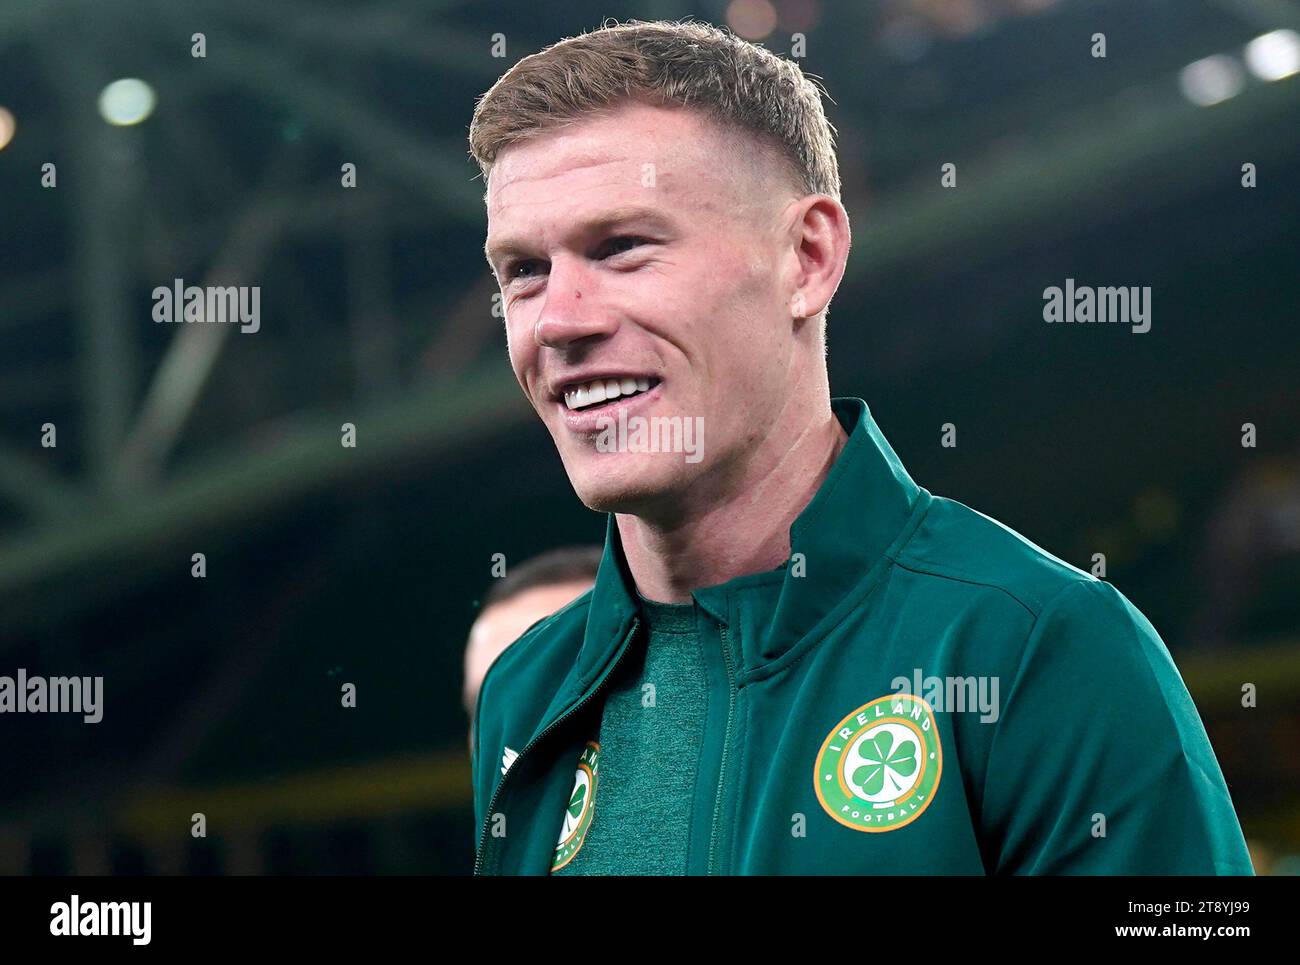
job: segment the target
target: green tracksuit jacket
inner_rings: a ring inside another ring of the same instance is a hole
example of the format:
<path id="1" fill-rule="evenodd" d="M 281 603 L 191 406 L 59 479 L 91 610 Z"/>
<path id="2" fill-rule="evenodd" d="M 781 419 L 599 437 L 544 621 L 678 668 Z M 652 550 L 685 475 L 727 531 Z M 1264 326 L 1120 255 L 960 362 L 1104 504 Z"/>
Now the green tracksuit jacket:
<path id="1" fill-rule="evenodd" d="M 849 440 L 818 492 L 791 528 L 791 558 L 781 567 L 694 592 L 706 665 L 708 710 L 692 800 L 687 869 L 692 874 L 1252 874 L 1250 859 L 1225 781 L 1195 707 L 1160 637 L 1143 615 L 1112 586 L 1054 557 L 1004 526 L 958 502 L 932 495 L 912 481 L 859 398 L 832 400 Z M 560 853 L 570 856 L 600 812 L 599 780 L 588 743 L 598 734 L 603 689 L 624 657 L 644 642 L 634 587 L 611 515 L 603 560 L 593 589 L 525 633 L 492 665 L 481 688 L 474 735 L 474 795 L 479 834 L 476 874 L 548 874 Z"/>

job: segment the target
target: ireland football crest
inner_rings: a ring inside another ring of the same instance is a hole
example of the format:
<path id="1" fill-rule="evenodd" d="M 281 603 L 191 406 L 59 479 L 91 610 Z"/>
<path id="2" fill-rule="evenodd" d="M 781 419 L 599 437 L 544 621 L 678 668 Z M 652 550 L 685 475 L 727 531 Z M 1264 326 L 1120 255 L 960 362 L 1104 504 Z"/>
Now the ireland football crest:
<path id="1" fill-rule="evenodd" d="M 844 826 L 864 832 L 883 832 L 903 827 L 918 818 L 930 803 L 939 785 L 943 757 L 932 708 L 921 698 L 905 692 L 878 698 L 849 713 L 828 735 L 814 763 L 814 785 L 818 800 L 829 815 Z"/>
<path id="2" fill-rule="evenodd" d="M 575 775 L 574 787 L 566 808 L 551 870 L 556 871 L 565 866 L 580 850 L 594 815 L 594 801 L 598 777 L 598 762 L 600 747 L 596 741 L 589 741 L 581 754 Z"/>

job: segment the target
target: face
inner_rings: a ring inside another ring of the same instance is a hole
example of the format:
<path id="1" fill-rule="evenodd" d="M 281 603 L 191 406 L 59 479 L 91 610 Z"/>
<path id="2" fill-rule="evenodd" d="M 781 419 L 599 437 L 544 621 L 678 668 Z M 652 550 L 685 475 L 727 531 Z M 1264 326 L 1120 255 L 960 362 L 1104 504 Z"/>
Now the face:
<path id="1" fill-rule="evenodd" d="M 798 193 L 782 179 L 774 163 L 692 111 L 636 103 L 511 146 L 499 154 L 488 184 L 488 255 L 502 292 L 510 362 L 522 390 L 550 431 L 578 497 L 594 511 L 646 514 L 684 509 L 686 501 L 717 499 L 717 489 L 743 474 L 746 461 L 778 418 L 798 379 L 791 299 L 800 264 L 790 228 Z M 688 425 L 698 432 L 696 451 L 657 451 L 626 433 L 620 445 L 617 425 L 624 416 L 631 431 L 639 417 L 655 438 L 689 444 Z"/>

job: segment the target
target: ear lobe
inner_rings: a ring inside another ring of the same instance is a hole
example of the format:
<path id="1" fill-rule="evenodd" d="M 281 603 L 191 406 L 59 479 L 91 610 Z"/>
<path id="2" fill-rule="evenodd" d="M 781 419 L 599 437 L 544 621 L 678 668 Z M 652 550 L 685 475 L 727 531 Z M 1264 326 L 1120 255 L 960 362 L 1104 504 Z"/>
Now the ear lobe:
<path id="1" fill-rule="evenodd" d="M 805 296 L 802 291 L 795 292 L 790 301 L 790 310 L 793 318 L 797 320 L 806 319 L 810 314 L 808 310 Z"/>

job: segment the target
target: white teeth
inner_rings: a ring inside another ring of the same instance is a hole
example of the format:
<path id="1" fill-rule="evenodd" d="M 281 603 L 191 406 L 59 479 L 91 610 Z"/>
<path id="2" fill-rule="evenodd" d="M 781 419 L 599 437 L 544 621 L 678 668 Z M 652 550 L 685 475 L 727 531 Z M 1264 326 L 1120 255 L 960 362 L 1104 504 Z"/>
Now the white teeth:
<path id="1" fill-rule="evenodd" d="M 565 405 L 571 410 L 578 409 L 646 391 L 651 388 L 651 378 L 641 378 L 624 377 L 594 380 L 576 388 L 567 390 L 564 394 Z"/>

